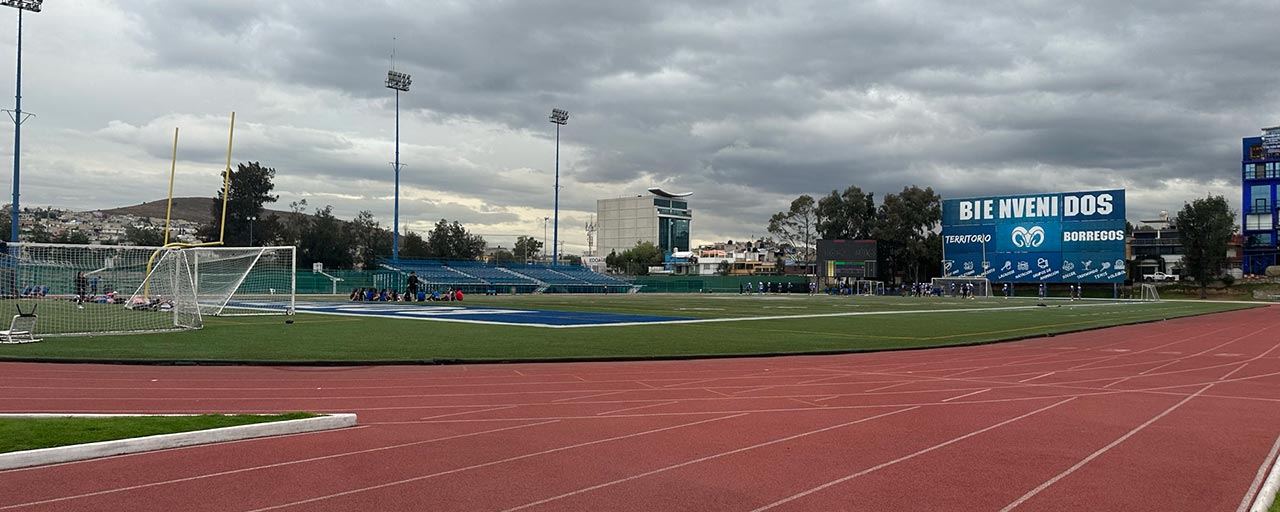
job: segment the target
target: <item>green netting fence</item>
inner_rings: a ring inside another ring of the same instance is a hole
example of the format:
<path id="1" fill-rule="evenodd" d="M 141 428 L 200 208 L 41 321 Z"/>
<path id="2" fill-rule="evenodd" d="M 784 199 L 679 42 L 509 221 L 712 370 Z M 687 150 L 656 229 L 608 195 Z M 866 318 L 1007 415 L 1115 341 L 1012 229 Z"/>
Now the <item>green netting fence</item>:
<path id="1" fill-rule="evenodd" d="M 785 285 L 794 283 L 794 286 L 807 285 L 808 280 L 807 276 L 638 276 L 626 279 L 633 284 L 642 286 L 639 293 L 738 293 L 749 284 L 758 291 L 760 282 L 765 282 L 767 287 L 779 283 Z"/>

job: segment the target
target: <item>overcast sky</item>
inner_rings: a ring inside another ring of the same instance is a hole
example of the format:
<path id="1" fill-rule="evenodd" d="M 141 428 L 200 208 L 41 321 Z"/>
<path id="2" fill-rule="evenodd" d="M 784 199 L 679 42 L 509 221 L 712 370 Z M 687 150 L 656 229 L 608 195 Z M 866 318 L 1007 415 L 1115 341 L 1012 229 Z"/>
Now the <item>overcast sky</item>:
<path id="1" fill-rule="evenodd" d="M 552 215 L 555 126 L 546 120 L 553 106 L 572 112 L 561 134 L 561 236 L 570 254 L 586 250 L 585 224 L 595 213 L 596 199 L 642 194 L 651 185 L 692 193 L 694 243 L 763 236 L 768 217 L 800 194 L 820 195 L 855 184 L 881 197 L 909 185 L 931 186 L 945 197 L 1126 188 L 1129 219 L 1147 218 L 1209 193 L 1224 195 L 1239 209 L 1240 139 L 1279 123 L 1274 23 L 1280 16 L 1275 0 L 1201 1 L 770 1 L 561 0 L 465 1 L 51 0 L 24 20 L 24 109 L 38 115 L 23 125 L 22 205 L 94 209 L 127 205 L 165 197 L 174 127 L 180 127 L 177 196 L 212 196 L 220 184 L 230 112 L 237 112 L 233 162 L 259 161 L 276 169 L 277 209 L 303 198 L 313 207 L 331 204 L 342 219 L 370 209 L 386 227 L 392 222 L 394 95 L 383 84 L 396 36 L 395 68 L 413 76 L 412 90 L 401 97 L 401 224 L 423 233 L 440 217 L 459 221 L 494 244 L 508 246 L 516 234 L 542 236 L 542 217 Z M 0 20 L 0 96 L 12 99 L 17 11 L 3 9 Z M 11 161 L 11 145 L 0 142 L 0 162 Z"/>

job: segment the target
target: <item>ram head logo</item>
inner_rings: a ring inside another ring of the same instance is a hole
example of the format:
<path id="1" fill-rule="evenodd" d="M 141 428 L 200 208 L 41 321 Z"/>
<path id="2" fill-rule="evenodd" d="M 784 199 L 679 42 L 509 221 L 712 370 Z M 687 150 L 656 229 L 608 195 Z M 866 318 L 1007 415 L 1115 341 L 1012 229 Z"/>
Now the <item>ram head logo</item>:
<path id="1" fill-rule="evenodd" d="M 1029 229 L 1021 226 L 1017 226 L 1012 231 L 1012 241 L 1015 246 L 1019 248 L 1036 248 L 1041 246 L 1045 241 L 1045 230 L 1040 226 L 1033 226 Z"/>

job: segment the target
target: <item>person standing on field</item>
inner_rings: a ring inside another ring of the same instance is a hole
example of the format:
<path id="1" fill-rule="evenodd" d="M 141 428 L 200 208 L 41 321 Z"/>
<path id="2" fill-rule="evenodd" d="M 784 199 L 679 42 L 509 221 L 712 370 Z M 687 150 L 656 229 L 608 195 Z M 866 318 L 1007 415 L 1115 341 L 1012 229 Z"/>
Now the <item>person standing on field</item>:
<path id="1" fill-rule="evenodd" d="M 411 271 L 407 279 L 406 300 L 411 300 L 416 297 L 419 286 L 419 279 L 416 275 L 416 271 Z"/>

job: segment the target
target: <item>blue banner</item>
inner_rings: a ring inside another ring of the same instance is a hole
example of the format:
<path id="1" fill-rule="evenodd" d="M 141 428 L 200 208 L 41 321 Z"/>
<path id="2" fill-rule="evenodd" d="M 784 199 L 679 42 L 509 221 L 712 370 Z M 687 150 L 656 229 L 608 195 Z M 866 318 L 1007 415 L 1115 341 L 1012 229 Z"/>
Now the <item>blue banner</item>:
<path id="1" fill-rule="evenodd" d="M 984 276 L 997 282 L 1122 282 L 1125 278 L 1125 190 L 1099 191 L 943 200 L 944 275 L 950 276 Z"/>

